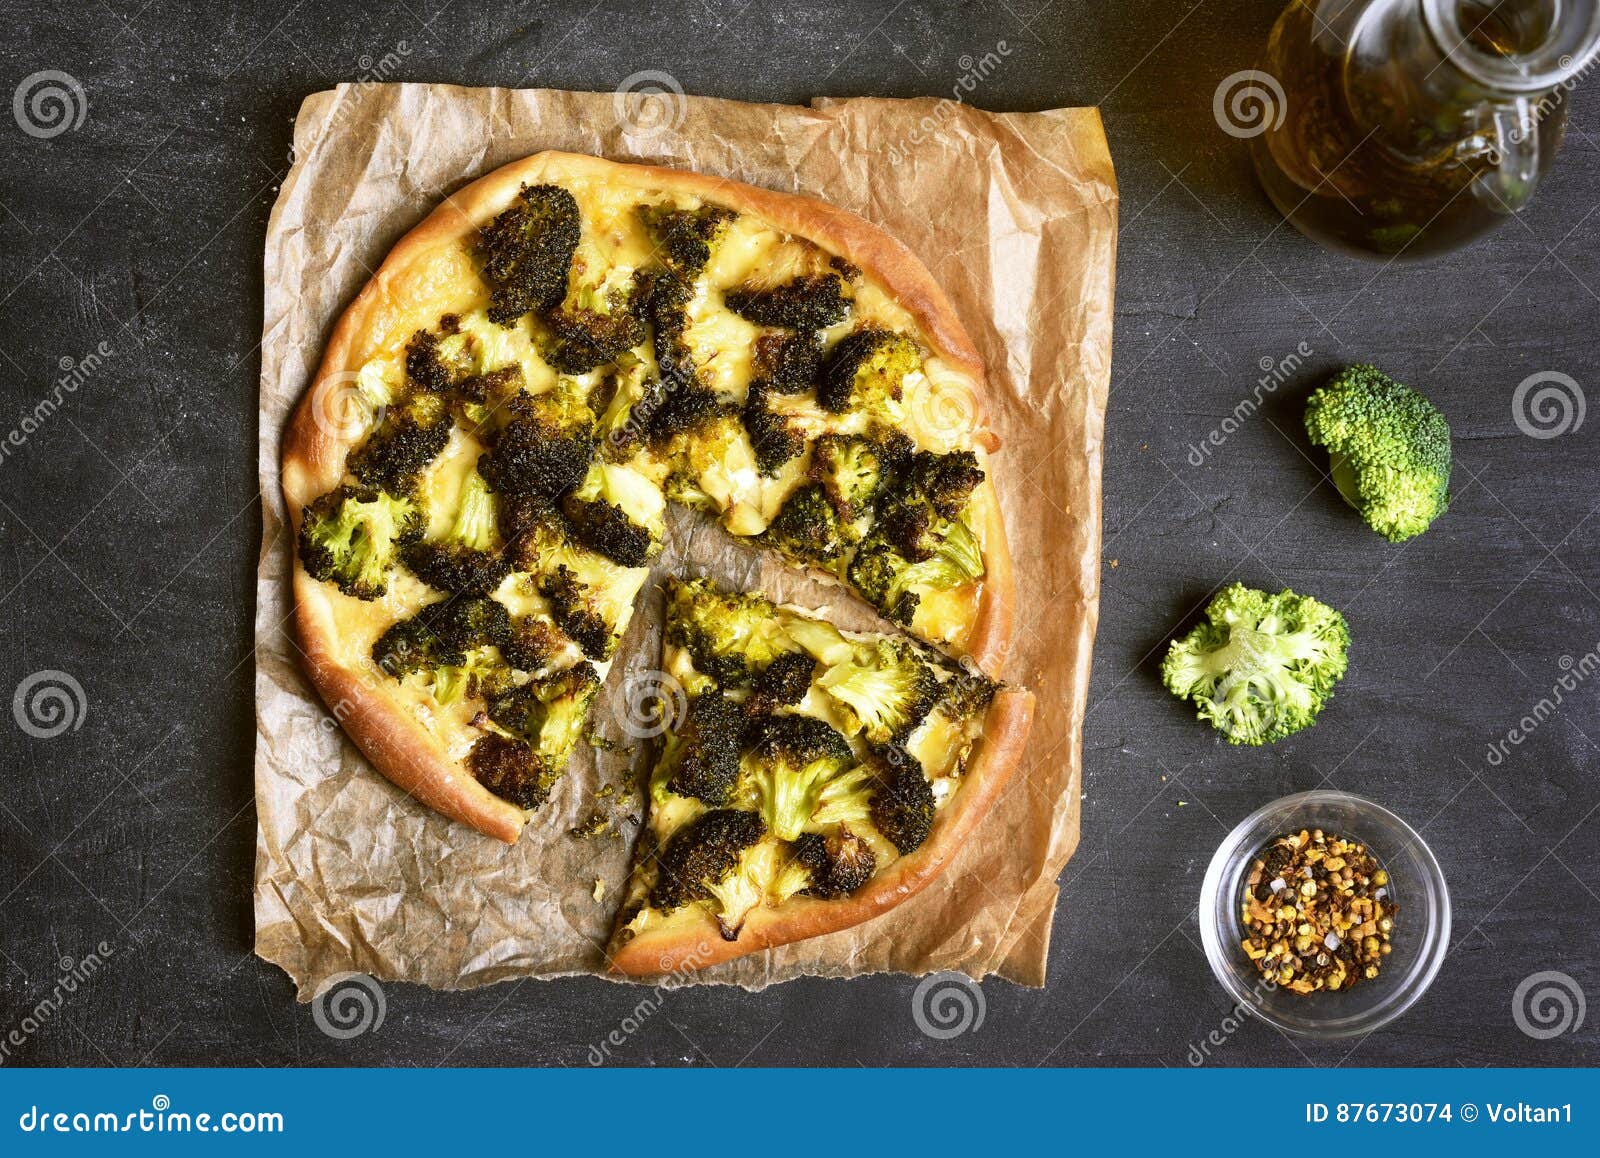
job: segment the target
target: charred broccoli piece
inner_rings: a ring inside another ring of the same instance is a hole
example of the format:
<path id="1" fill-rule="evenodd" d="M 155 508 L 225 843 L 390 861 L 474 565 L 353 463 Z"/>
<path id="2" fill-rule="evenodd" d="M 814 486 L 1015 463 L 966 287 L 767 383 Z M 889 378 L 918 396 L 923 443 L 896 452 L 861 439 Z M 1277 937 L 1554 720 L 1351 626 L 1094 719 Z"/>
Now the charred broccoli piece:
<path id="1" fill-rule="evenodd" d="M 739 707 L 721 691 L 707 690 L 696 696 L 690 705 L 686 721 L 675 737 L 672 755 L 673 766 L 667 786 L 678 795 L 696 798 L 713 807 L 721 807 L 731 803 L 739 776 L 739 742 L 744 720 Z"/>
<path id="2" fill-rule="evenodd" d="M 512 621 L 508 636 L 501 645 L 502 655 L 513 668 L 529 672 L 535 672 L 546 668 L 565 652 L 568 640 L 551 622 L 536 615 L 528 615 Z"/>
<path id="3" fill-rule="evenodd" d="M 666 206 L 646 206 L 641 209 L 641 215 L 656 248 L 665 264 L 680 277 L 690 279 L 698 275 L 709 260 L 713 249 L 725 233 L 728 225 L 737 215 L 734 211 L 721 206 L 707 204 L 696 209 L 685 210 Z"/>
<path id="4" fill-rule="evenodd" d="M 759 716 L 748 723 L 745 735 L 747 753 L 742 762 L 742 792 L 757 802 L 766 825 L 773 834 L 784 840 L 794 840 L 811 821 L 823 786 L 854 765 L 853 752 L 844 737 L 820 719 L 803 715 Z"/>
<path id="5" fill-rule="evenodd" d="M 963 521 L 956 520 L 946 525 L 935 554 L 919 562 L 910 561 L 884 534 L 876 532 L 864 541 L 849 563 L 848 578 L 852 585 L 890 620 L 908 626 L 912 623 L 924 592 L 949 590 L 975 581 L 984 574 L 982 554 L 975 537 Z"/>
<path id="6" fill-rule="evenodd" d="M 491 287 L 490 321 L 509 326 L 525 313 L 553 311 L 566 297 L 569 271 L 580 237 L 580 211 L 574 195 L 557 185 L 523 186 L 514 204 L 497 216 L 479 235 L 484 277 Z"/>
<path id="7" fill-rule="evenodd" d="M 600 687 L 600 677 L 589 663 L 581 662 L 573 667 L 536 678 L 493 698 L 487 712 L 493 722 L 530 745 L 536 758 L 552 776 L 558 776 L 583 734 L 590 707 Z"/>
<path id="8" fill-rule="evenodd" d="M 804 438 L 787 417 L 773 410 L 768 404 L 769 390 L 761 381 L 751 381 L 742 413 L 742 419 L 754 450 L 760 472 L 770 477 L 776 475 L 784 464 L 803 453 L 805 446 Z"/>
<path id="9" fill-rule="evenodd" d="M 545 494 L 534 491 L 519 492 L 503 491 L 497 495 L 498 523 L 501 536 L 505 543 L 505 554 L 514 569 L 521 572 L 540 572 L 569 542 L 571 530 L 556 500 Z"/>
<path id="10" fill-rule="evenodd" d="M 451 391 L 457 380 L 467 375 L 470 370 L 470 362 L 463 357 L 460 340 L 446 345 L 435 333 L 418 329 L 407 343 L 405 363 L 407 381 L 419 391 L 443 395 Z"/>
<path id="11" fill-rule="evenodd" d="M 404 557 L 412 572 L 429 585 L 448 592 L 477 596 L 487 595 L 496 588 L 509 572 L 509 563 L 496 548 L 496 502 L 481 474 L 473 470 L 463 480 L 454 520 L 448 532 L 440 539 L 420 542 L 407 546 Z"/>
<path id="12" fill-rule="evenodd" d="M 706 812 L 672 836 L 657 857 L 658 878 L 650 894 L 650 904 L 657 909 L 669 911 L 695 901 L 713 899 L 713 889 L 733 873 L 743 853 L 761 841 L 767 830 L 761 817 L 753 812 L 730 809 L 717 809 Z"/>
<path id="13" fill-rule="evenodd" d="M 906 640 L 884 638 L 873 644 L 858 646 L 854 660 L 833 665 L 818 682 L 835 704 L 848 727 L 878 745 L 905 740 L 943 698 L 942 684 L 914 646 Z"/>
<path id="14" fill-rule="evenodd" d="M 944 454 L 919 450 L 906 460 L 900 471 L 900 480 L 891 497 L 895 504 L 901 506 L 927 506 L 942 519 L 957 519 L 965 510 L 973 492 L 986 479 L 973 451 L 960 451 Z"/>
<path id="15" fill-rule="evenodd" d="M 632 287 L 585 287 L 571 296 L 573 300 L 545 318 L 551 334 L 542 351 L 545 360 L 560 373 L 581 374 L 615 361 L 647 338 L 646 324 L 635 301 L 638 292 Z"/>
<path id="16" fill-rule="evenodd" d="M 644 566 L 659 553 L 665 529 L 663 496 L 653 483 L 630 467 L 600 462 L 591 467 L 583 485 L 562 499 L 562 508 L 577 542 L 625 567 Z"/>
<path id="17" fill-rule="evenodd" d="M 795 861 L 808 871 L 808 893 L 824 899 L 831 899 L 847 895 L 857 890 L 871 878 L 876 868 L 876 856 L 865 840 L 841 826 L 836 832 L 826 836 L 818 833 L 804 833 L 792 844 L 791 851 Z"/>
<path id="18" fill-rule="evenodd" d="M 801 486 L 789 495 L 761 537 L 765 542 L 802 561 L 825 567 L 841 556 L 857 538 L 851 525 L 842 519 L 820 484 L 810 483 Z"/>
<path id="19" fill-rule="evenodd" d="M 520 365 L 511 365 L 480 374 L 472 375 L 456 384 L 455 393 L 463 401 L 480 405 L 510 398 L 521 392 L 525 383 L 524 371 Z"/>
<path id="20" fill-rule="evenodd" d="M 525 810 L 537 810 L 548 798 L 550 788 L 555 779 L 528 743 L 520 739 L 490 732 L 478 739 L 468 754 L 467 765 L 476 780 L 492 793 Z"/>
<path id="21" fill-rule="evenodd" d="M 704 579 L 674 584 L 669 600 L 666 635 L 669 643 L 687 649 L 697 670 L 726 688 L 751 686 L 758 673 L 782 655 L 797 649 L 776 621 L 774 604 L 756 594 L 722 593 Z"/>
<path id="22" fill-rule="evenodd" d="M 430 676 L 436 697 L 447 703 L 463 692 L 486 694 L 483 689 L 495 690 L 509 680 L 496 650 L 510 638 L 510 618 L 505 608 L 493 599 L 457 597 L 426 605 L 413 616 L 392 625 L 376 640 L 370 655 L 379 668 L 397 681 L 418 673 Z"/>
<path id="23" fill-rule="evenodd" d="M 604 661 L 611 656 L 620 640 L 621 627 L 629 609 L 615 594 L 616 570 L 602 558 L 581 559 L 568 552 L 552 572 L 542 575 L 538 589 L 550 604 L 552 617 L 561 630 L 577 644 L 587 658 Z"/>
<path id="24" fill-rule="evenodd" d="M 822 363 L 823 349 L 820 333 L 784 331 L 763 333 L 755 339 L 751 367 L 751 380 L 761 382 L 770 393 L 793 395 L 805 393 L 814 387 Z"/>
<path id="25" fill-rule="evenodd" d="M 583 482 L 596 447 L 595 416 L 576 381 L 562 378 L 553 390 L 537 395 L 519 394 L 506 404 L 506 424 L 495 438 L 491 451 L 479 458 L 478 468 L 494 490 L 559 496 Z"/>
<path id="26" fill-rule="evenodd" d="M 732 312 L 756 325 L 781 328 L 810 333 L 828 328 L 842 321 L 849 313 L 851 302 L 845 293 L 845 283 L 836 273 L 801 275 L 788 282 L 768 287 L 748 287 L 726 292 L 725 303 Z"/>
<path id="27" fill-rule="evenodd" d="M 904 378 L 920 366 L 921 359 L 916 345 L 907 336 L 876 328 L 862 328 L 846 336 L 829 353 L 822 368 L 817 395 L 818 401 L 825 409 L 838 413 L 853 410 L 865 411 L 881 417 L 893 417 L 892 404 L 902 400 Z"/>
<path id="28" fill-rule="evenodd" d="M 975 666 L 955 665 L 958 670 L 944 683 L 941 711 L 954 720 L 963 721 L 975 719 L 987 711 L 1000 685 L 977 670 Z"/>
<path id="29" fill-rule="evenodd" d="M 817 663 L 807 652 L 797 651 L 779 655 L 768 664 L 755 679 L 753 689 L 743 708 L 749 716 L 775 712 L 779 707 L 798 704 L 809 691 Z"/>
<path id="30" fill-rule="evenodd" d="M 381 425 L 348 457 L 347 467 L 361 484 L 395 493 L 403 493 L 413 489 L 420 475 L 443 450 L 448 442 L 453 423 L 448 407 L 439 396 L 418 392 L 398 405 L 390 406 Z"/>
<path id="31" fill-rule="evenodd" d="M 887 764 L 871 797 L 870 813 L 873 826 L 904 855 L 913 852 L 926 841 L 934 821 L 936 809 L 932 789 L 917 761 L 902 751 L 897 751 L 896 760 Z"/>
<path id="32" fill-rule="evenodd" d="M 344 594 L 363 600 L 375 600 L 387 593 L 389 572 L 403 546 L 422 534 L 426 522 L 418 502 L 408 495 L 401 498 L 373 488 L 341 486 L 311 503 L 303 509 L 298 545 L 301 563 L 314 579 L 335 583 Z"/>
<path id="33" fill-rule="evenodd" d="M 809 473 L 811 479 L 822 487 L 842 520 L 852 521 L 869 512 L 885 481 L 885 456 L 878 443 L 862 437 L 829 434 L 821 437 L 813 445 Z"/>

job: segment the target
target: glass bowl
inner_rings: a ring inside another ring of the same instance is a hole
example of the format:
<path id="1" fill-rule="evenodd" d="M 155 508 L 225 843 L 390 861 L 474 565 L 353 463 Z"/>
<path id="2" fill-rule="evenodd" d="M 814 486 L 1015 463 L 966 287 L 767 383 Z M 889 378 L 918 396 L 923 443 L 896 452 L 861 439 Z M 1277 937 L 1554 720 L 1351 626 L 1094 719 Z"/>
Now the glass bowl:
<path id="1" fill-rule="evenodd" d="M 1365 1035 L 1395 1019 L 1419 999 L 1438 974 L 1450 941 L 1451 911 L 1447 887 L 1438 862 L 1419 834 L 1392 812 L 1363 798 L 1335 790 L 1316 790 L 1283 797 L 1257 810 L 1231 831 L 1213 856 L 1203 881 L 1198 913 L 1204 951 L 1214 975 L 1240 1008 L 1284 1031 L 1324 1040 Z M 1254 856 L 1278 836 L 1316 828 L 1363 843 L 1389 875 L 1389 894 L 1398 906 L 1391 941 L 1393 947 L 1378 976 L 1346 990 L 1303 995 L 1270 986 L 1243 951 L 1240 910 L 1246 881 Z"/>

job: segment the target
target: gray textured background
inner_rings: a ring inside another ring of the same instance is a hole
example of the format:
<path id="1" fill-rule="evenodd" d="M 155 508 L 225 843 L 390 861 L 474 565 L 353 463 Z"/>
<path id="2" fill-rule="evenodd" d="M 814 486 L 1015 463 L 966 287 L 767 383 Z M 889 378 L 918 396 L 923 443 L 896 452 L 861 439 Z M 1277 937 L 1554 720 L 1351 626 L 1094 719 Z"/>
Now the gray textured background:
<path id="1" fill-rule="evenodd" d="M 0 47 L 0 97 L 47 68 L 81 81 L 88 113 L 76 129 L 38 140 L 0 114 L 0 426 L 11 428 L 102 342 L 112 353 L 0 466 L 0 696 L 43 669 L 69 672 L 85 692 L 76 730 L 35 739 L 0 715 L 0 1039 L 54 989 L 63 962 L 109 946 L 105 967 L 4 1057 L 6 1064 L 583 1063 L 644 994 L 589 979 L 447 995 L 391 984 L 382 1028 L 345 1042 L 321 1034 L 281 973 L 250 955 L 252 580 L 260 523 L 255 471 L 261 245 L 299 101 L 406 45 L 392 79 L 610 90 L 639 69 L 665 69 L 692 93 L 779 102 L 826 94 L 948 95 L 965 64 L 1005 41 L 1010 55 L 970 99 L 990 109 L 1101 105 L 1122 190 L 1116 352 L 1106 450 L 1105 587 L 1087 734 L 1084 842 L 1064 876 L 1047 990 L 985 984 L 983 1024 L 944 1042 L 917 1030 L 910 978 L 793 983 L 756 995 L 719 990 L 673 992 L 611 1056 L 622 1063 L 1175 1064 L 1229 1013 L 1200 953 L 1192 911 L 1205 862 L 1228 826 L 1265 801 L 1323 780 L 1379 799 L 1422 828 L 1443 864 L 1455 897 L 1454 947 L 1434 988 L 1401 1022 L 1354 1045 L 1313 1046 L 1249 1024 L 1213 1053 L 1218 1064 L 1583 1063 L 1600 1056 L 1600 1011 L 1577 1032 L 1538 1042 L 1515 1028 L 1511 994 L 1529 973 L 1557 968 L 1600 997 L 1596 683 L 1586 683 L 1497 766 L 1485 754 L 1600 638 L 1596 420 L 1553 440 L 1524 436 L 1512 419 L 1511 392 L 1533 371 L 1557 370 L 1592 388 L 1600 330 L 1595 103 L 1581 89 L 1564 156 L 1531 209 L 1480 246 L 1428 267 L 1362 265 L 1322 253 L 1279 222 L 1254 185 L 1243 146 L 1217 129 L 1209 104 L 1220 79 L 1252 64 L 1278 7 L 1272 2 L 987 3 L 499 4 L 300 4 L 246 10 L 131 0 L 67 6 L 20 1 Z M 1215 586 L 1229 579 L 1308 590 L 1347 612 L 1356 640 L 1350 675 L 1317 728 L 1266 750 L 1229 750 L 1159 687 L 1158 648 Z M 1329 366 L 1366 358 L 1431 391 L 1456 431 L 1455 506 L 1431 533 L 1401 550 L 1369 534 L 1327 486 L 1298 428 L 1299 400 Z M 1300 372 L 1198 469 L 1186 457 L 1254 385 L 1262 358 L 1282 359 L 1304 341 L 1313 352 Z"/>

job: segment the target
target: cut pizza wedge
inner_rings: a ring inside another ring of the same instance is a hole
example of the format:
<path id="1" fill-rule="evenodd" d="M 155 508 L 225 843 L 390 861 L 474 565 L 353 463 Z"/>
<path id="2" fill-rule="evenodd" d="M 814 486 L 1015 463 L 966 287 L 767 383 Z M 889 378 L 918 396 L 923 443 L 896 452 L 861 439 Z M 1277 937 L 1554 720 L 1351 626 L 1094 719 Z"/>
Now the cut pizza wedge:
<path id="1" fill-rule="evenodd" d="M 851 588 L 913 634 L 998 676 L 1011 632 L 1012 572 L 987 458 L 997 445 L 981 421 L 983 366 L 944 295 L 911 252 L 865 221 L 818 201 L 698 174 L 546 152 L 509 165 L 457 192 L 398 243 L 334 329 L 321 367 L 284 437 L 283 485 L 296 545 L 296 621 L 308 672 L 339 720 L 384 775 L 431 807 L 504 841 L 514 841 L 563 771 L 661 546 L 668 501 L 696 506 L 805 567 Z"/>
<path id="2" fill-rule="evenodd" d="M 819 614 L 695 581 L 670 583 L 663 649 L 665 735 L 647 790 L 648 817 L 635 849 L 635 867 L 609 955 L 615 970 L 637 976 L 704 967 L 760 950 L 853 926 L 904 902 L 943 869 L 993 803 L 1016 766 L 1031 723 L 1032 695 L 1001 684 L 906 636 L 840 631 Z"/>

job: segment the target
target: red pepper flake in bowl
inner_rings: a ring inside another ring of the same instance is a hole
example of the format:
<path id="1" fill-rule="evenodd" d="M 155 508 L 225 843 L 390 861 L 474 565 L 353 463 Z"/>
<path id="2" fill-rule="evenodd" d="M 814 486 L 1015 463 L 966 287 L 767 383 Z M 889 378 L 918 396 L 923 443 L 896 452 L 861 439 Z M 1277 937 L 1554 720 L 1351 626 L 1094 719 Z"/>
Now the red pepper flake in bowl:
<path id="1" fill-rule="evenodd" d="M 1314 829 L 1278 838 L 1256 855 L 1247 878 L 1242 909 L 1243 949 L 1268 981 L 1298 994 L 1347 989 L 1378 976 L 1383 958 L 1391 952 L 1390 940 L 1396 906 L 1389 898 L 1389 877 L 1364 845 Z"/>

